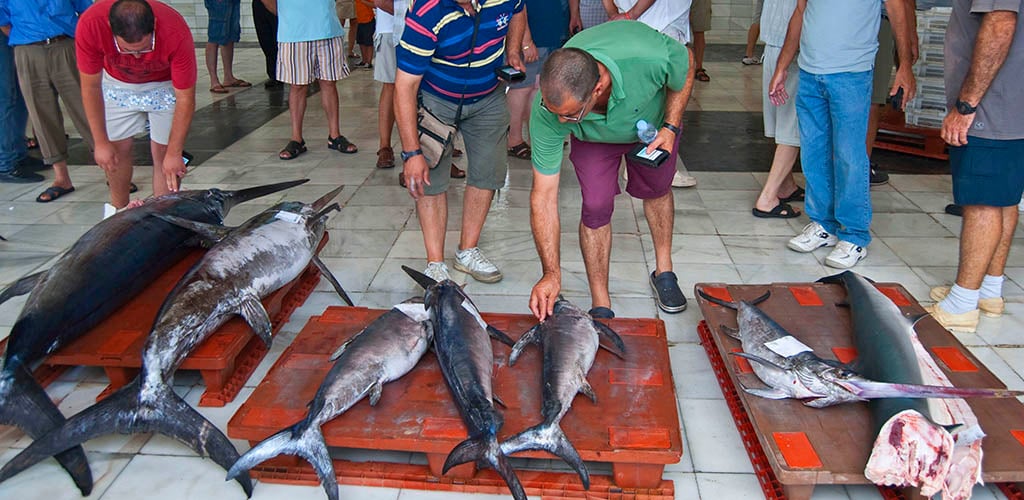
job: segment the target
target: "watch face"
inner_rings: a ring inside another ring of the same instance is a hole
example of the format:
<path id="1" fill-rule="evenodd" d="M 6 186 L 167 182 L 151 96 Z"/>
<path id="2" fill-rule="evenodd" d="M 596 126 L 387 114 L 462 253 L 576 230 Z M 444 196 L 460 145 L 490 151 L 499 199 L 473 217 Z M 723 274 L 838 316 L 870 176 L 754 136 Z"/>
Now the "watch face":
<path id="1" fill-rule="evenodd" d="M 958 112 L 965 115 L 975 113 L 977 108 L 976 106 L 972 106 L 966 102 L 962 101 L 958 99 L 955 104 Z"/>

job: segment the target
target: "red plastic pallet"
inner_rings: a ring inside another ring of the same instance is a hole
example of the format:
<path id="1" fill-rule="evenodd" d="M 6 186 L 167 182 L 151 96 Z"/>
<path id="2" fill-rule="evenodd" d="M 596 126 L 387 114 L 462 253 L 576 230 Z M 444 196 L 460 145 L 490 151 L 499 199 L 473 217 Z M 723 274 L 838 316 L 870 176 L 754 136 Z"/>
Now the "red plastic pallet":
<path id="1" fill-rule="evenodd" d="M 733 361 L 727 362 L 722 356 L 739 349 L 739 343 L 709 325 L 736 326 L 735 313 L 697 297 L 705 320 L 698 325 L 698 332 L 766 498 L 773 500 L 810 498 L 815 484 L 870 484 L 862 473 L 872 444 L 870 417 L 865 405 L 842 405 L 824 409 L 808 408 L 794 400 L 770 401 L 736 391 L 736 381 L 755 387 L 761 386 L 756 376 L 739 368 L 739 358 L 728 355 Z M 771 287 L 772 297 L 758 306 L 822 357 L 837 353 L 848 356 L 852 343 L 848 310 L 835 305 L 845 302 L 845 293 L 841 286 L 818 284 L 729 285 L 702 283 L 695 286 L 719 298 L 724 294 L 739 300 L 752 300 Z M 1012 434 L 1024 419 L 1024 406 L 1014 399 L 998 400 L 971 400 L 971 404 L 988 436 L 984 443 L 983 475 L 986 482 L 995 482 L 1008 497 L 1015 500 L 1024 499 L 1016 482 L 1024 478 L 1024 443 L 1016 444 L 1006 434 Z M 952 349 L 979 369 L 970 372 L 955 371 L 938 358 L 947 375 L 956 386 L 1005 387 L 975 357 L 934 320 L 922 320 L 916 327 L 920 339 L 929 350 Z M 878 288 L 900 305 L 905 315 L 923 312 L 921 306 L 899 284 L 878 284 Z M 780 427 L 787 427 L 800 436 L 796 451 L 786 446 L 789 441 L 778 437 Z M 878 487 L 885 499 L 902 500 L 909 498 L 900 488 Z M 815 464 L 802 455 L 808 447 L 821 464 Z M 808 303 L 806 296 L 808 286 L 821 300 Z"/>
<path id="2" fill-rule="evenodd" d="M 129 302 L 89 332 L 49 356 L 43 365 L 54 367 L 79 366 L 102 366 L 111 383 L 97 396 L 98 401 L 134 379 L 141 366 L 143 348 L 158 311 L 167 295 L 204 252 L 198 249 L 167 271 Z M 200 406 L 220 407 L 233 400 L 269 349 L 254 334 L 242 318 L 234 317 L 200 345 L 182 362 L 181 369 L 199 370 L 207 388 L 199 402 Z M 311 263 L 299 277 L 265 298 L 262 302 L 271 320 L 272 332 L 276 334 L 298 307 L 302 305 L 315 288 L 320 278 L 319 270 Z M 329 237 L 326 233 L 317 252 L 327 243 Z"/>
<path id="3" fill-rule="evenodd" d="M 665 464 L 677 463 L 682 453 L 681 432 L 663 322 L 656 320 L 613 319 L 607 323 L 621 335 L 628 349 L 625 361 L 601 350 L 587 377 L 599 399 L 596 405 L 584 397 L 577 397 L 561 425 L 585 461 L 611 463 L 612 475 L 591 474 L 591 489 L 585 492 L 574 472 L 523 470 L 518 471 L 527 493 L 552 498 L 614 498 L 673 499 L 674 483 L 661 479 Z M 385 386 L 377 407 L 371 407 L 365 399 L 345 413 L 322 427 L 328 446 L 425 453 L 427 464 L 334 461 L 339 483 L 435 490 L 507 494 L 505 483 L 492 470 L 474 471 L 472 464 L 458 467 L 443 476 L 440 469 L 449 451 L 467 435 L 432 353 L 428 353 L 410 374 Z M 312 318 L 228 424 L 228 436 L 255 443 L 305 417 L 306 407 L 332 364 L 327 357 L 344 341 L 385 311 L 361 308 L 329 307 L 323 315 Z M 498 439 L 503 439 L 540 421 L 541 359 L 539 348 L 529 346 L 513 368 L 506 365 L 510 349 L 495 342 L 494 394 L 508 406 L 499 410 L 506 420 Z M 252 470 L 260 480 L 299 484 L 318 484 L 312 469 L 304 460 L 283 456 Z M 483 313 L 485 321 L 515 337 L 536 324 L 533 316 Z M 546 452 L 523 452 L 515 457 L 553 459 Z"/>

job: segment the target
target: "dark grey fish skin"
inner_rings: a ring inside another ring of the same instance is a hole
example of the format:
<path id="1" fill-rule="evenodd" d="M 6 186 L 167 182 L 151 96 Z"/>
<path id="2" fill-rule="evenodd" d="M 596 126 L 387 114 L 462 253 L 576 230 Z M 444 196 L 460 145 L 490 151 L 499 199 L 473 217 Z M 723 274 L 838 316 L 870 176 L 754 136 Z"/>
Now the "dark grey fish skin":
<path id="1" fill-rule="evenodd" d="M 458 284 L 450 280 L 437 282 L 422 274 L 403 265 L 403 270 L 427 289 L 424 300 L 425 306 L 429 312 L 434 332 L 434 349 L 444 378 L 452 394 L 468 433 L 469 438 L 456 446 L 446 459 L 442 472 L 462 463 L 490 464 L 505 481 L 516 500 L 526 500 L 526 494 L 515 472 L 496 439 L 503 422 L 493 405 L 492 386 L 493 354 L 489 334 L 502 337 L 501 333 L 483 324 L 476 307 Z M 503 340 L 511 344 L 506 335 Z"/>
<path id="2" fill-rule="evenodd" d="M 219 224 L 234 205 L 301 184 L 308 180 L 299 180 L 235 191 L 214 189 L 173 193 L 147 201 L 143 206 L 121 212 L 99 223 L 87 232 L 48 270 L 25 277 L 0 293 L 0 303 L 19 295 L 30 294 L 10 333 L 0 376 L 0 424 L 13 424 L 35 439 L 65 422 L 63 416 L 31 375 L 32 366 L 48 354 L 84 334 L 122 306 L 196 247 L 192 232 L 151 216 L 155 214 L 168 214 L 209 224 Z M 56 455 L 57 459 L 72 477 L 83 495 L 89 495 L 92 487 L 91 473 L 82 448 L 77 446 Z"/>
<path id="3" fill-rule="evenodd" d="M 409 372 L 426 352 L 432 340 L 433 330 L 420 299 L 410 299 L 381 316 L 346 342 L 334 356 L 335 362 L 323 381 L 309 407 L 309 411 L 303 420 L 273 435 L 254 447 L 237 460 L 228 472 L 227 480 L 233 479 L 240 475 L 248 475 L 249 469 L 266 460 L 282 454 L 300 455 L 311 462 L 330 500 L 338 500 L 338 486 L 332 462 L 320 427 L 341 414 L 368 395 L 372 406 L 380 399 L 383 384 L 397 379 Z M 423 318 L 413 319 L 401 310 L 415 304 Z"/>
<path id="4" fill-rule="evenodd" d="M 95 437 L 113 432 L 127 434 L 153 431 L 178 439 L 199 453 L 208 455 L 226 470 L 238 459 L 238 454 L 226 436 L 172 391 L 174 371 L 193 349 L 237 313 L 242 316 L 259 337 L 269 343 L 272 325 L 259 300 L 297 277 L 308 264 L 324 232 L 326 216 L 318 213 L 331 199 L 323 197 L 313 205 L 291 202 L 280 203 L 232 230 L 211 225 L 205 227 L 206 236 L 225 231 L 223 238 L 192 267 L 170 293 L 161 307 L 144 348 L 140 376 L 104 400 L 67 420 L 64 424 L 39 438 L 0 469 L 0 482 L 46 458 Z M 248 475 L 236 479 L 250 496 L 252 487 Z M 328 194 L 332 199 L 341 188 Z M 181 221 L 182 225 L 195 224 L 188 221 Z"/>
<path id="5" fill-rule="evenodd" d="M 620 356 L 625 353 L 625 346 L 617 334 L 605 325 L 596 321 L 586 312 L 560 296 L 553 307 L 553 315 L 524 334 L 514 346 L 509 362 L 511 367 L 529 343 L 539 342 L 543 349 L 542 376 L 542 412 L 543 422 L 509 438 L 500 445 L 505 455 L 525 450 L 546 450 L 558 456 L 575 469 L 580 477 L 585 489 L 589 489 L 589 473 L 579 454 L 560 428 L 560 422 L 571 407 L 573 401 L 578 393 L 583 393 L 597 404 L 597 398 L 586 378 L 600 346 L 600 336 L 613 343 L 609 350 Z"/>

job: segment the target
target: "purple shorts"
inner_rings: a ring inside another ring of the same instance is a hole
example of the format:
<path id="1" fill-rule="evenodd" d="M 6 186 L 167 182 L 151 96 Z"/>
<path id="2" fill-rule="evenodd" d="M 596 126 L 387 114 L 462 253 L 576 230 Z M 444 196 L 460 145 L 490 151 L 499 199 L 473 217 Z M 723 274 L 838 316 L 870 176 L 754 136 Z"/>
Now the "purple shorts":
<path id="1" fill-rule="evenodd" d="M 679 139 L 677 134 L 676 142 L 668 158 L 658 168 L 652 168 L 642 164 L 628 160 L 628 154 L 638 143 L 622 144 L 614 144 L 587 142 L 571 137 L 570 159 L 574 166 L 582 191 L 582 204 L 581 223 L 588 228 L 597 229 L 610 223 L 614 208 L 614 197 L 621 193 L 618 177 L 620 163 L 623 157 L 627 156 L 626 166 L 628 173 L 626 192 L 637 199 L 655 199 L 663 196 L 671 191 L 671 183 L 676 172 L 676 162 Z"/>

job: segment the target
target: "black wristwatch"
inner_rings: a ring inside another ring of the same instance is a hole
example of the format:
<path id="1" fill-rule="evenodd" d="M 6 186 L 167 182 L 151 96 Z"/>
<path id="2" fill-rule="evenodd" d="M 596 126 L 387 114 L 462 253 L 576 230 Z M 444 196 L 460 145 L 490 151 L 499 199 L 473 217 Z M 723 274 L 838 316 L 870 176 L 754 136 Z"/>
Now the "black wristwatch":
<path id="1" fill-rule="evenodd" d="M 409 159 L 418 155 L 422 155 L 422 149 L 417 149 L 412 151 L 403 151 L 399 154 L 404 163 L 404 161 L 408 161 Z"/>
<path id="2" fill-rule="evenodd" d="M 955 103 L 955 107 L 959 114 L 963 115 L 967 115 L 974 114 L 977 110 L 977 106 L 973 106 L 966 102 L 958 98 Z"/>
<path id="3" fill-rule="evenodd" d="M 667 122 L 663 122 L 662 128 L 665 128 L 677 135 L 679 135 L 681 131 L 679 127 L 674 125 Z"/>

